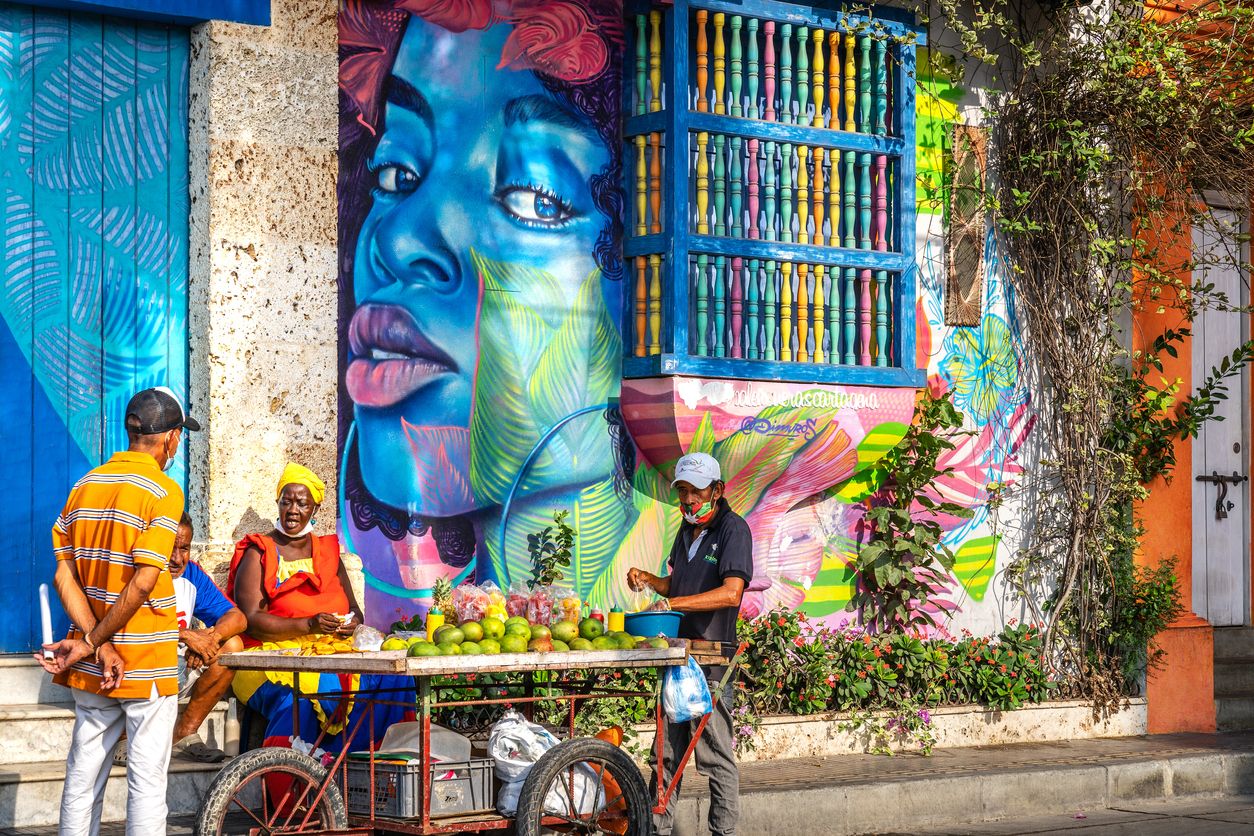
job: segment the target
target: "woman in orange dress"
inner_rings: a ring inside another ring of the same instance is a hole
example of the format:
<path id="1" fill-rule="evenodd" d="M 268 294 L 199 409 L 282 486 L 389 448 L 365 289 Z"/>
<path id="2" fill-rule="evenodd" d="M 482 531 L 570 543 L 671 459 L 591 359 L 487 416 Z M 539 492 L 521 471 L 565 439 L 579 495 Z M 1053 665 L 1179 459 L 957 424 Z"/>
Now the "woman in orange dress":
<path id="1" fill-rule="evenodd" d="M 363 620 L 342 562 L 337 537 L 313 535 L 314 517 L 324 497 L 325 485 L 311 470 L 290 462 L 280 478 L 277 493 L 277 527 L 267 535 L 249 534 L 237 544 L 228 575 L 227 592 L 248 619 L 249 626 L 244 638 L 246 646 L 276 647 L 314 633 L 348 636 Z M 413 682 L 407 677 L 300 673 L 300 736 L 294 733 L 292 708 L 294 675 L 289 672 L 237 672 L 233 686 L 237 698 L 267 718 L 264 745 L 296 748 L 318 757 L 341 751 L 346 744 L 353 750 L 369 748 L 372 729 L 376 745 L 391 724 L 415 718 L 412 707 L 376 705 L 373 722 L 357 723 L 359 706 L 352 696 L 321 698 L 312 695 L 331 692 L 383 691 L 377 698 L 414 704 Z"/>

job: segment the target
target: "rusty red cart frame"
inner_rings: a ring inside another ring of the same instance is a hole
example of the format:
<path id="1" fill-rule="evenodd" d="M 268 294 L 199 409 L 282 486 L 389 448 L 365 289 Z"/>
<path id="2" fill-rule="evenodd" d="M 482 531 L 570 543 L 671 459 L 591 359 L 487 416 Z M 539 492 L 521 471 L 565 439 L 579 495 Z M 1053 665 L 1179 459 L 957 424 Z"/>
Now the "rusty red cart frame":
<path id="1" fill-rule="evenodd" d="M 380 816 L 375 812 L 376 758 L 368 758 L 370 812 L 348 813 L 341 788 L 348 787 L 348 746 L 325 766 L 314 758 L 289 749 L 264 748 L 241 754 L 223 769 L 208 794 L 197 821 L 197 834 L 361 834 L 400 833 L 417 835 L 500 831 L 527 836 L 545 827 L 547 832 L 641 834 L 652 833 L 652 814 L 665 811 L 711 715 L 703 715 L 669 782 L 663 778 L 663 746 L 667 722 L 660 702 L 661 673 L 665 668 L 687 664 L 690 656 L 701 663 L 726 666 L 719 690 L 726 686 L 743 649 L 673 639 L 669 648 L 541 654 L 537 653 L 410 658 L 401 650 L 300 657 L 293 651 L 256 651 L 222 655 L 223 664 L 234 669 L 329 674 L 392 674 L 413 677 L 416 697 L 413 703 L 384 698 L 396 689 L 348 692 L 318 692 L 318 699 L 351 697 L 365 708 L 344 731 L 344 740 L 356 739 L 363 722 L 368 724 L 370 752 L 376 749 L 374 714 L 376 706 L 402 705 L 415 707 L 420 724 L 420 815 L 402 819 Z M 568 741 L 552 749 L 532 768 L 528 780 L 544 781 L 543 775 L 566 776 L 565 796 L 573 804 L 563 815 L 552 810 L 552 792 L 563 795 L 561 784 L 524 785 L 517 816 L 508 818 L 494 811 L 443 816 L 433 815 L 430 749 L 432 714 L 440 709 L 516 705 L 528 718 L 537 703 L 566 703 Z M 653 698 L 656 793 L 650 798 L 638 768 L 622 750 L 594 739 L 574 737 L 578 705 L 592 699 Z M 455 689 L 437 679 L 489 673 L 523 674 L 522 695 L 442 700 L 439 692 Z M 596 675 L 607 670 L 652 669 L 659 673 L 654 690 L 648 692 L 597 685 Z M 574 809 L 576 767 L 595 775 L 598 802 L 590 815 Z M 293 675 L 294 736 L 299 736 L 300 675 Z M 262 787 L 283 775 L 282 792 Z M 317 751 L 327 735 L 322 730 L 310 749 Z M 580 672 L 575 678 L 554 678 L 552 674 Z M 545 682 L 536 683 L 537 672 L 546 672 Z M 619 792 L 608 799 L 611 786 Z"/>

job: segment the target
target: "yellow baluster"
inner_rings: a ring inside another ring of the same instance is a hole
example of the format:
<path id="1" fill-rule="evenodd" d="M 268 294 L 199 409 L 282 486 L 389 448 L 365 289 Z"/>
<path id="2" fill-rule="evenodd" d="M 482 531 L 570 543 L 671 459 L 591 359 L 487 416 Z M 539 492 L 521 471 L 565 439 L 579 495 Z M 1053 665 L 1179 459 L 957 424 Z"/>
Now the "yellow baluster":
<path id="1" fill-rule="evenodd" d="M 851 32 L 844 35 L 846 51 L 845 58 L 844 73 L 845 110 L 844 131 L 853 132 L 857 130 L 855 118 L 856 106 L 856 94 L 855 77 L 856 73 L 855 52 L 855 37 Z"/>
<path id="2" fill-rule="evenodd" d="M 797 184 L 797 199 L 796 208 L 798 219 L 798 243 L 809 244 L 808 222 L 810 203 L 809 183 L 808 146 L 798 145 L 797 150 L 798 161 Z"/>
<path id="3" fill-rule="evenodd" d="M 815 29 L 812 34 L 814 46 L 811 73 L 811 77 L 813 85 L 813 101 L 815 112 L 813 123 L 814 127 L 823 127 L 824 77 L 823 30 Z"/>
<path id="4" fill-rule="evenodd" d="M 714 13 L 714 45 L 713 49 L 714 61 L 714 89 L 715 93 L 714 110 L 715 114 L 726 114 L 725 88 L 726 82 L 726 46 L 724 38 L 725 13 Z"/>
<path id="5" fill-rule="evenodd" d="M 636 337 L 634 349 L 635 356 L 641 357 L 646 356 L 646 338 L 647 316 L 649 301 L 646 280 L 646 261 L 644 257 L 639 256 L 635 258 L 637 274 L 635 293 L 635 315 Z"/>
<path id="6" fill-rule="evenodd" d="M 651 90 L 650 105 L 650 112 L 662 110 L 662 95 L 661 91 L 662 75 L 662 16 L 660 11 L 650 11 L 649 16 L 651 29 L 649 47 L 649 66 Z"/>
<path id="7" fill-rule="evenodd" d="M 650 255 L 648 258 L 651 270 L 651 280 L 649 288 L 649 301 L 648 305 L 650 334 L 649 355 L 656 355 L 661 353 L 661 311 L 662 307 L 661 274 L 661 255 Z"/>
<path id="8" fill-rule="evenodd" d="M 839 112 L 841 87 L 840 89 L 839 36 L 838 32 L 833 32 L 828 35 L 829 57 L 828 97 L 830 112 L 829 129 L 838 130 L 840 126 Z"/>
<path id="9" fill-rule="evenodd" d="M 635 231 L 637 236 L 644 236 L 647 232 L 647 225 L 648 187 L 645 154 L 645 137 L 641 135 L 633 138 L 637 153 L 635 178 L 636 186 L 636 220 Z"/>
<path id="10" fill-rule="evenodd" d="M 656 131 L 648 136 L 651 148 L 650 167 L 650 186 L 649 193 L 651 204 L 651 232 L 659 234 L 662 230 L 661 208 L 662 204 L 662 172 L 661 133 Z"/>
<path id="11" fill-rule="evenodd" d="M 797 267 L 798 276 L 797 311 L 798 348 L 797 357 L 798 362 L 810 362 L 807 343 L 809 334 L 809 311 L 807 282 L 809 273 L 809 265 L 800 263 Z"/>
<path id="12" fill-rule="evenodd" d="M 697 135 L 697 204 L 698 214 L 697 233 L 702 234 L 709 234 L 709 192 L 710 180 L 709 175 L 710 169 L 707 149 L 709 133 L 700 131 Z"/>
<path id="13" fill-rule="evenodd" d="M 825 266 L 816 264 L 815 271 L 813 302 L 813 325 L 815 349 L 813 353 L 812 362 L 817 363 L 824 363 L 823 342 L 825 333 L 824 304 L 825 297 L 824 286 Z"/>
<path id="14" fill-rule="evenodd" d="M 813 183 L 813 212 L 815 232 L 812 241 L 813 245 L 820 246 L 825 244 L 823 229 L 825 207 L 824 194 L 824 163 L 825 149 L 817 146 L 813 151 L 814 168 Z"/>
<path id="15" fill-rule="evenodd" d="M 708 11 L 698 10 L 696 14 L 697 30 L 696 45 L 697 49 L 696 64 L 696 79 L 698 94 L 696 109 L 701 112 L 709 111 L 708 94 L 708 62 L 709 64 L 707 32 Z"/>
<path id="16" fill-rule="evenodd" d="M 786 261 L 781 264 L 783 277 L 780 300 L 781 361 L 792 361 L 793 357 L 791 346 L 791 339 L 793 323 L 793 297 L 791 287 L 791 263 Z"/>

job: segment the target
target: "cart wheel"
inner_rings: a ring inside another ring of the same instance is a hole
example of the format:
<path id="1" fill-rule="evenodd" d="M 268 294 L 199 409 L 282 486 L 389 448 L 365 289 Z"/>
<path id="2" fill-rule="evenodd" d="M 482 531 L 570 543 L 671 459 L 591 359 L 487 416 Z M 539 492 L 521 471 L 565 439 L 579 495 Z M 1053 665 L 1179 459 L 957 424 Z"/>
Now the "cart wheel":
<path id="1" fill-rule="evenodd" d="M 615 836 L 645 836 L 653 831 L 647 788 L 638 767 L 626 753 L 609 743 L 595 738 L 576 738 L 559 744 L 544 754 L 528 773 L 521 790 L 515 825 L 516 836 L 540 836 L 547 833 L 608 834 Z"/>
<path id="2" fill-rule="evenodd" d="M 211 786 L 197 817 L 194 832 L 197 836 L 223 836 L 227 834 L 274 833 L 306 833 L 347 828 L 347 815 L 340 787 L 333 781 L 328 783 L 321 797 L 314 804 L 328 771 L 310 756 L 287 748 L 267 747 L 246 753 L 235 758 L 223 768 Z"/>

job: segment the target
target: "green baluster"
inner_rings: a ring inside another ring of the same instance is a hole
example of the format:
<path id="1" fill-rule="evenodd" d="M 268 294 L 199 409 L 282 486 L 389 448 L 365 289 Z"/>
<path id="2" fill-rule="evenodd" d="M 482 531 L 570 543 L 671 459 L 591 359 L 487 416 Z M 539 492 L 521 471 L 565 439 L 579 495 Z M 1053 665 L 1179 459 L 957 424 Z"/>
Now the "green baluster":
<path id="1" fill-rule="evenodd" d="M 647 74 L 647 20 L 645 15 L 641 14 L 636 16 L 635 75 L 636 94 L 635 115 L 642 115 L 646 112 L 647 94 L 646 82 Z"/>
<path id="2" fill-rule="evenodd" d="M 725 149 L 726 145 L 726 137 L 721 134 L 715 134 L 712 141 L 714 158 L 713 176 L 714 180 L 714 206 L 715 214 L 714 235 L 725 236 L 727 227 L 726 220 L 728 182 Z"/>
<path id="3" fill-rule="evenodd" d="M 842 153 L 844 164 L 844 175 L 841 182 L 841 190 L 843 198 L 843 216 L 844 220 L 842 246 L 846 248 L 852 248 L 856 246 L 855 233 L 855 217 L 854 213 L 856 192 L 854 175 L 855 165 L 855 152 L 846 151 Z"/>
<path id="4" fill-rule="evenodd" d="M 777 290 L 780 279 L 774 260 L 767 260 L 763 300 L 765 327 L 763 354 L 765 360 L 776 360 L 777 356 L 775 348 L 776 335 L 776 307 L 778 295 Z"/>
<path id="5" fill-rule="evenodd" d="M 856 270 L 852 268 L 844 268 L 842 272 L 842 307 L 843 329 L 843 362 L 847 365 L 855 365 L 857 356 L 856 352 L 857 344 L 857 299 L 855 283 Z"/>
<path id="6" fill-rule="evenodd" d="M 798 111 L 795 121 L 799 124 L 809 124 L 810 120 L 808 113 L 810 86 L 808 47 L 809 29 L 805 26 L 799 26 L 797 30 L 797 87 Z"/>
<path id="7" fill-rule="evenodd" d="M 726 284 L 726 258 L 722 256 L 716 256 L 712 280 L 713 288 L 714 326 L 714 356 L 719 357 L 727 356 L 725 335 L 726 331 L 727 307 Z"/>
<path id="8" fill-rule="evenodd" d="M 792 146 L 788 143 L 781 143 L 780 198 L 780 235 L 779 240 L 792 243 L 793 197 L 792 158 Z"/>
<path id="9" fill-rule="evenodd" d="M 753 360 L 759 359 L 758 347 L 760 334 L 759 313 L 759 259 L 749 259 L 746 276 L 746 305 L 747 327 L 747 344 L 745 348 L 746 358 Z"/>
<path id="10" fill-rule="evenodd" d="M 866 34 L 858 38 L 859 57 L 858 76 L 859 108 L 858 119 L 859 125 L 858 130 L 862 133 L 868 133 L 871 125 L 871 100 L 870 39 Z"/>
<path id="11" fill-rule="evenodd" d="M 871 233 L 872 207 L 871 182 L 871 154 L 864 152 L 858 152 L 858 192 L 859 224 L 857 245 L 859 249 L 871 249 L 872 243 Z"/>
<path id="12" fill-rule="evenodd" d="M 888 90 L 887 78 L 886 47 L 885 41 L 881 38 L 877 38 L 874 45 L 875 57 L 875 95 L 874 118 L 874 133 L 881 135 L 886 133 L 886 117 L 888 100 L 887 96 Z"/>
<path id="13" fill-rule="evenodd" d="M 758 105 L 759 77 L 760 70 L 759 61 L 758 31 L 759 21 L 755 18 L 750 18 L 748 24 L 748 45 L 747 49 L 748 69 L 747 98 L 748 98 L 746 115 L 751 119 L 758 119 L 760 111 Z"/>
<path id="14" fill-rule="evenodd" d="M 764 144 L 765 161 L 763 186 L 765 222 L 763 230 L 763 237 L 767 240 L 777 240 L 775 229 L 776 205 L 775 143 L 769 141 Z"/>
<path id="15" fill-rule="evenodd" d="M 742 98 L 743 70 L 743 62 L 741 40 L 742 17 L 734 14 L 731 18 L 730 71 L 730 79 L 731 101 L 730 116 L 739 117 L 743 115 Z"/>
<path id="16" fill-rule="evenodd" d="M 730 235 L 739 238 L 744 236 L 743 211 L 743 184 L 744 176 L 742 150 L 742 138 L 734 135 L 730 140 L 730 171 L 731 191 L 730 210 L 731 214 Z"/>
<path id="17" fill-rule="evenodd" d="M 827 333 L 829 344 L 827 359 L 830 364 L 837 364 L 841 363 L 840 344 L 841 313 L 840 290 L 840 276 L 841 272 L 838 268 L 832 267 L 829 272 L 827 291 Z"/>
<path id="18" fill-rule="evenodd" d="M 875 366 L 887 366 L 889 357 L 888 330 L 888 275 L 886 271 L 880 270 L 875 273 L 876 294 L 874 302 L 875 312 L 875 325 L 876 355 L 874 361 Z"/>
<path id="19" fill-rule="evenodd" d="M 708 356 L 709 352 L 707 339 L 708 323 L 708 256 L 704 254 L 699 254 L 696 260 L 696 270 L 694 282 L 696 286 L 696 319 L 695 346 L 698 356 Z"/>
<path id="20" fill-rule="evenodd" d="M 792 88 L 793 66 L 791 53 L 792 33 L 792 24 L 783 24 L 780 28 L 781 36 L 780 77 L 780 97 L 779 120 L 786 123 L 792 123 Z"/>

